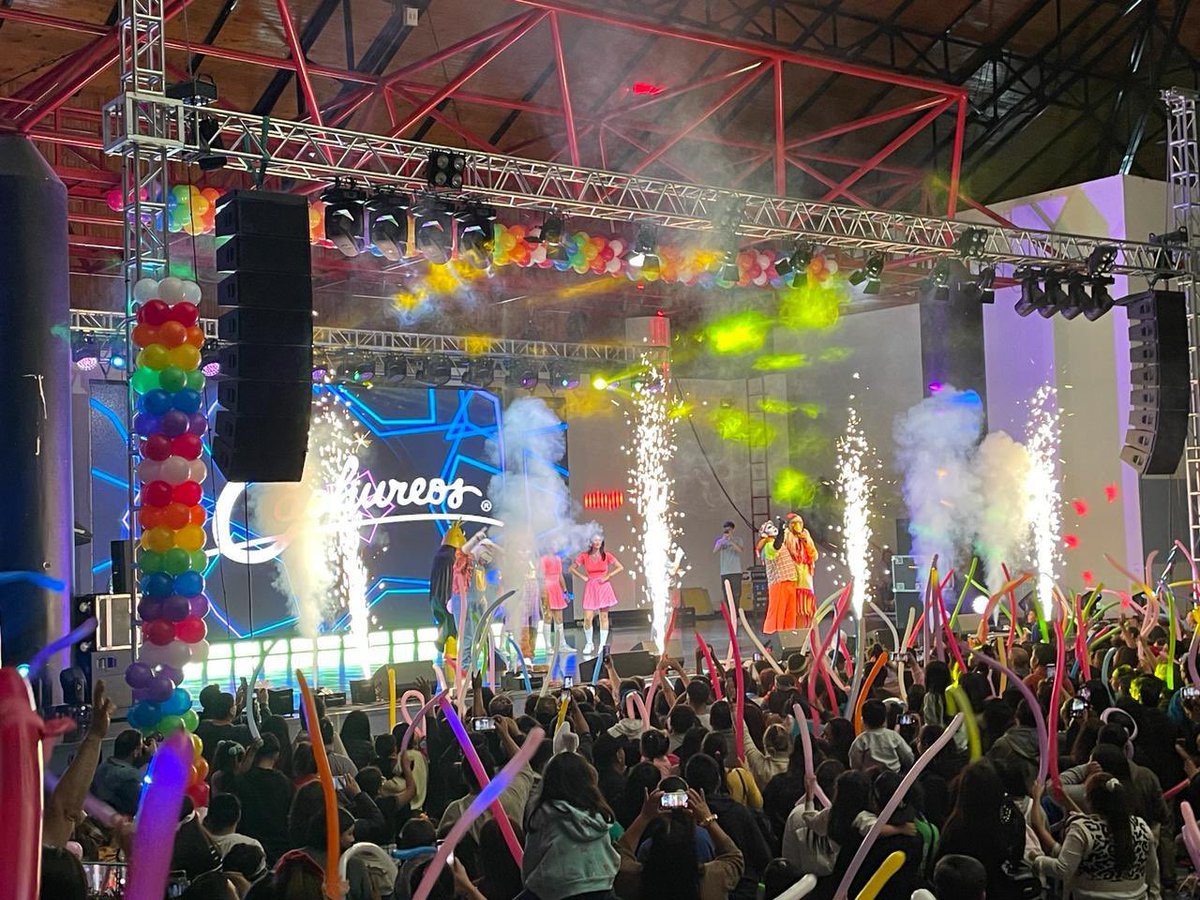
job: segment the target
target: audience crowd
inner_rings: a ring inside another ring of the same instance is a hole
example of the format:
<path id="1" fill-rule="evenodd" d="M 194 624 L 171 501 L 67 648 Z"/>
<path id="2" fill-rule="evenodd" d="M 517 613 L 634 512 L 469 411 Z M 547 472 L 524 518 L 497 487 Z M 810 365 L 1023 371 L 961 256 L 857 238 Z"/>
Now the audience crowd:
<path id="1" fill-rule="evenodd" d="M 491 811 L 474 821 L 438 877 L 432 897 L 477 900 L 698 900 L 772 900 L 813 875 L 813 898 L 833 898 L 868 832 L 878 834 L 848 887 L 853 899 L 890 854 L 903 850 L 904 863 L 877 895 L 885 900 L 907 900 L 921 888 L 940 900 L 1021 900 L 1062 896 L 1085 900 L 1133 900 L 1199 896 L 1181 837 L 1180 801 L 1200 802 L 1200 693 L 1169 653 L 1163 629 L 1122 621 L 1080 661 L 1065 647 L 1064 671 L 1055 671 L 1053 644 L 1019 639 L 1004 656 L 1040 708 L 1031 710 L 1023 691 L 980 660 L 996 648 L 960 642 L 965 667 L 909 652 L 883 669 L 860 704 L 839 687 L 856 683 L 849 661 L 834 654 L 830 683 L 820 680 L 816 706 L 809 706 L 810 655 L 793 652 L 778 671 L 768 662 L 746 663 L 740 724 L 733 672 L 689 675 L 666 661 L 646 722 L 627 715 L 649 691 L 651 679 L 622 677 L 609 663 L 600 682 L 513 696 L 473 684 L 465 713 L 471 739 L 489 779 L 511 759 L 536 726 L 548 735 L 498 799 L 524 853 L 519 867 Z M 337 826 L 343 852 L 358 844 L 346 872 L 349 900 L 405 900 L 415 891 L 438 845 L 483 788 L 443 715 L 432 715 L 400 754 L 408 726 L 383 731 L 363 710 L 321 715 L 316 728 L 261 710 L 261 739 L 251 740 L 243 700 L 211 685 L 200 694 L 200 726 L 210 790 L 207 808 L 195 809 L 187 799 L 172 842 L 184 900 L 322 900 L 326 854 L 326 814 L 313 743 L 324 746 L 338 791 Z M 129 825 L 104 828 L 81 812 L 87 792 L 131 817 L 156 742 L 131 729 L 110 735 L 111 705 L 98 684 L 92 723 L 46 807 L 42 899 L 80 900 L 88 895 L 81 861 L 121 861 L 128 849 Z M 966 700 L 976 728 L 963 728 L 930 760 L 884 822 L 878 819 L 917 759 L 937 742 Z M 1039 718 L 1057 723 L 1058 779 L 1039 780 Z M 807 769 L 801 727 L 810 728 L 812 769 Z M 865 668 L 884 651 L 877 643 L 860 664 Z M 1056 717 L 1050 708 L 1057 678 L 1061 701 Z M 101 763 L 101 745 L 110 736 L 112 750 Z"/>

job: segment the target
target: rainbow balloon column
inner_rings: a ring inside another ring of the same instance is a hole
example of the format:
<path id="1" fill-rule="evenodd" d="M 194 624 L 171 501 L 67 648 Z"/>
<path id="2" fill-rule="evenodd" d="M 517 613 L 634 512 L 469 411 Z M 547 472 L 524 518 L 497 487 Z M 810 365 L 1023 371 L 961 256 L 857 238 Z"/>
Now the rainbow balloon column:
<path id="1" fill-rule="evenodd" d="M 138 312 L 132 340 L 139 349 L 130 384 L 138 397 L 133 429 L 138 438 L 141 461 L 136 468 L 139 488 L 137 518 L 142 530 L 137 557 L 142 598 L 137 607 L 143 641 L 138 660 L 124 674 L 136 700 L 128 715 L 129 724 L 147 734 L 169 735 L 183 729 L 193 733 L 198 723 L 189 692 L 180 686 L 185 663 L 207 659 L 205 616 L 210 605 L 204 590 L 206 513 L 201 503 L 207 470 L 202 457 L 207 418 L 202 410 L 205 377 L 199 370 L 204 335 L 197 306 L 202 292 L 196 283 L 172 277 L 163 280 L 143 279 L 133 287 Z M 197 752 L 187 792 L 197 806 L 207 805 L 206 765 Z"/>

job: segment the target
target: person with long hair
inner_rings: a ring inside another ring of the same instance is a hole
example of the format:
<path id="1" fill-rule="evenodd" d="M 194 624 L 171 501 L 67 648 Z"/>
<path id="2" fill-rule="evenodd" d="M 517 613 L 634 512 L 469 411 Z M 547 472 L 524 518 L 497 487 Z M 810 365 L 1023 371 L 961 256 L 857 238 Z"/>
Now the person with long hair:
<path id="1" fill-rule="evenodd" d="M 848 718 L 840 717 L 834 717 L 825 724 L 822 734 L 822 744 L 827 755 L 838 760 L 847 768 L 851 768 L 849 757 L 849 751 L 856 737 L 853 725 Z"/>
<path id="2" fill-rule="evenodd" d="M 610 580 L 625 569 L 612 553 L 607 552 L 603 534 L 596 533 L 592 538 L 588 549 L 578 555 L 570 567 L 570 573 L 586 582 L 582 603 L 584 614 L 585 640 L 584 655 L 593 653 L 592 629 L 594 617 L 598 611 L 600 621 L 599 646 L 603 649 L 607 644 L 609 629 L 609 609 L 617 604 L 617 599 Z"/>
<path id="3" fill-rule="evenodd" d="M 357 768 L 361 769 L 371 765 L 375 756 L 369 716 L 362 710 L 353 710 L 346 715 L 341 725 L 340 736 L 347 755 Z"/>
<path id="4" fill-rule="evenodd" d="M 1141 817 L 1130 814 L 1132 799 L 1126 787 L 1112 775 L 1102 772 L 1090 776 L 1085 785 L 1085 795 L 1090 813 L 1068 816 L 1061 845 L 1050 834 L 1040 807 L 1042 785 L 1035 785 L 1033 796 L 1033 827 L 1046 854 L 1032 861 L 1036 874 L 1065 882 L 1073 900 L 1141 900 L 1157 896 L 1158 868 L 1154 839 L 1150 827 Z"/>
<path id="5" fill-rule="evenodd" d="M 926 725 L 934 725 L 945 728 L 949 723 L 946 706 L 946 691 L 951 685 L 951 677 L 949 668 L 945 662 L 935 659 L 929 662 L 925 668 L 925 693 L 921 709 L 922 719 Z M 966 728 L 960 728 L 955 732 L 953 740 L 959 751 L 965 751 L 967 747 Z"/>
<path id="6" fill-rule="evenodd" d="M 690 788 L 687 793 L 687 805 L 681 809 L 665 809 L 662 804 L 663 792 L 655 790 L 646 796 L 639 815 L 617 843 L 620 858 L 620 871 L 616 882 L 618 895 L 629 900 L 726 900 L 739 881 L 744 868 L 743 856 L 729 836 L 723 830 L 700 792 Z M 704 830 L 711 839 L 715 856 L 711 861 L 700 862 L 696 828 Z"/>
<path id="7" fill-rule="evenodd" d="M 786 729 L 781 724 L 772 724 L 765 729 L 762 738 L 763 750 L 759 750 L 752 741 L 747 741 L 745 747 L 746 761 L 760 789 L 765 789 L 772 778 L 788 770 L 792 742 Z"/>
<path id="8" fill-rule="evenodd" d="M 1025 818 L 1007 794 L 1004 783 L 991 760 L 984 758 L 970 763 L 954 783 L 955 801 L 944 826 L 939 849 L 939 855 L 963 854 L 976 857 L 986 867 L 988 878 L 987 897 L 991 900 L 1014 900 L 1021 895 L 1004 869 L 1021 861 L 1025 844 Z"/>
<path id="9" fill-rule="evenodd" d="M 745 767 L 738 765 L 736 760 L 727 751 L 726 743 L 723 736 L 714 733 L 707 736 L 702 743 L 702 753 L 709 755 L 718 763 L 721 769 L 722 781 L 726 790 L 732 799 L 752 809 L 761 810 L 763 806 L 763 797 L 754 777 Z"/>
<path id="10" fill-rule="evenodd" d="M 639 762 L 628 770 L 623 793 L 616 810 L 616 816 L 619 823 L 624 829 L 629 827 L 641 811 L 645 796 L 656 789 L 661 779 L 660 771 L 651 763 Z"/>
<path id="11" fill-rule="evenodd" d="M 527 894 L 538 900 L 563 900 L 573 897 L 609 894 L 618 870 L 619 858 L 610 840 L 610 828 L 614 820 L 613 812 L 599 791 L 596 771 L 587 760 L 575 753 L 560 753 L 552 758 L 543 772 L 541 791 L 528 818 L 528 833 L 522 869 Z"/>

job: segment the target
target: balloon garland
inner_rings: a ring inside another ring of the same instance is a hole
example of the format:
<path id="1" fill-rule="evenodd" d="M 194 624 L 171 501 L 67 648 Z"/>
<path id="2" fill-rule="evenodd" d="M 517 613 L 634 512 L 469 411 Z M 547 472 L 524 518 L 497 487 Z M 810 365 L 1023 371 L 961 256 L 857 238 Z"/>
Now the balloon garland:
<path id="1" fill-rule="evenodd" d="M 209 424 L 202 408 L 205 377 L 199 370 L 204 333 L 199 324 L 200 287 L 194 282 L 172 277 L 160 281 L 144 278 L 134 285 L 137 324 L 131 336 L 138 351 L 129 384 L 138 396 L 133 432 L 138 436 L 141 459 L 136 471 L 140 485 L 137 518 L 142 530 L 137 556 L 141 599 L 136 610 L 144 639 L 138 659 L 126 669 L 125 678 L 135 701 L 128 714 L 129 724 L 146 734 L 170 735 L 182 729 L 193 733 L 198 723 L 190 694 L 182 685 L 185 664 L 208 658 L 205 618 L 209 608 L 204 576 L 207 565 L 202 484 L 207 476 L 201 439 Z M 197 752 L 193 759 L 187 792 L 196 806 L 208 805 L 207 765 Z"/>

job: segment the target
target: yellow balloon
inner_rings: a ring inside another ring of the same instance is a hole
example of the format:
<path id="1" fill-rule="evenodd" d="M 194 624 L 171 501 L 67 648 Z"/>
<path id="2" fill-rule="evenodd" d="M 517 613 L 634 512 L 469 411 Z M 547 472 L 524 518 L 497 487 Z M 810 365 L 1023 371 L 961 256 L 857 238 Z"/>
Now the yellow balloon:
<path id="1" fill-rule="evenodd" d="M 194 734 L 190 734 L 191 742 L 193 750 L 193 759 L 202 757 L 203 747 L 203 742 L 201 738 Z"/>
<path id="2" fill-rule="evenodd" d="M 855 900 L 874 900 L 888 881 L 904 864 L 906 860 L 906 854 L 902 851 L 894 851 L 883 862 L 856 897 Z"/>
<path id="3" fill-rule="evenodd" d="M 141 538 L 141 545 L 144 549 L 162 553 L 173 548 L 175 544 L 175 535 L 170 529 L 163 527 L 155 527 L 143 531 Z"/>
<path id="4" fill-rule="evenodd" d="M 205 534 L 203 528 L 198 525 L 189 524 L 178 530 L 175 534 L 175 545 L 189 552 L 193 552 L 203 549 L 205 542 Z"/>
<path id="5" fill-rule="evenodd" d="M 193 345 L 184 343 L 167 351 L 168 364 L 187 371 L 195 370 L 199 364 L 201 356 L 200 350 Z"/>
<path id="6" fill-rule="evenodd" d="M 160 371 L 169 365 L 169 351 L 163 344 L 153 343 L 140 350 L 136 359 L 136 367 L 145 367 L 153 370 Z M 197 351 L 197 360 L 199 355 Z"/>

